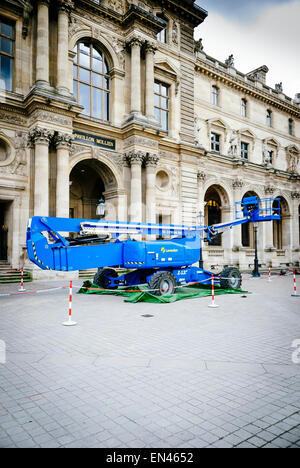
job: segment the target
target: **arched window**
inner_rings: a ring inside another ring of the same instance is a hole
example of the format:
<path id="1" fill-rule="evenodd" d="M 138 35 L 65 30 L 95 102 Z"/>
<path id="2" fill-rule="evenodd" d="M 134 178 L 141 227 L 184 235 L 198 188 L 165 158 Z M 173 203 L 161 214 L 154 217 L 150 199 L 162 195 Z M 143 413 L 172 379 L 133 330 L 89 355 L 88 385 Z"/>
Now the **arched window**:
<path id="1" fill-rule="evenodd" d="M 74 49 L 75 53 L 73 71 L 73 89 L 74 95 L 79 104 L 84 107 L 83 114 L 106 121 L 110 119 L 110 72 L 108 62 L 104 53 L 89 42 L 79 42 Z"/>

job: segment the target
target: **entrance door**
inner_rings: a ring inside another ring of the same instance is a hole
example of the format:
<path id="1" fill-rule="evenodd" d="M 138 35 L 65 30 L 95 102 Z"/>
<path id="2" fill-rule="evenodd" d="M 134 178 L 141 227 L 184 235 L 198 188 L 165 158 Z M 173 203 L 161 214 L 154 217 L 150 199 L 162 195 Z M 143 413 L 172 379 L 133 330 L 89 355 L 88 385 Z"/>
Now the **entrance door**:
<path id="1" fill-rule="evenodd" d="M 6 223 L 6 216 L 7 204 L 3 203 L 0 203 L 0 260 L 5 261 L 7 261 L 8 257 L 8 252 L 7 254 L 8 246 L 8 227 Z"/>

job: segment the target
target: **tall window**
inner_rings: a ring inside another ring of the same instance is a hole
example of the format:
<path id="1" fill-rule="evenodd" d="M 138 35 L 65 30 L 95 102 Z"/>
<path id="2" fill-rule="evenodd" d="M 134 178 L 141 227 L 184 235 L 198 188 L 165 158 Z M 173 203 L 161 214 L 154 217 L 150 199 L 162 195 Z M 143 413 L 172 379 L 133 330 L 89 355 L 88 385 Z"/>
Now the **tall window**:
<path id="1" fill-rule="evenodd" d="M 241 113 L 242 117 L 246 117 L 247 115 L 247 103 L 246 99 L 242 99 L 241 102 Z"/>
<path id="2" fill-rule="evenodd" d="M 249 151 L 249 144 L 244 142 L 241 142 L 241 158 L 246 159 L 248 159 Z"/>
<path id="3" fill-rule="evenodd" d="M 219 105 L 219 91 L 218 87 L 214 86 L 212 86 L 212 104 L 215 105 Z"/>
<path id="4" fill-rule="evenodd" d="M 272 164 L 273 164 L 274 154 L 274 152 L 272 151 L 268 151 L 269 157 L 269 163 Z"/>
<path id="5" fill-rule="evenodd" d="M 163 130 L 167 132 L 169 128 L 169 86 L 157 81 L 156 81 L 154 86 L 155 102 L 155 119 L 160 122 Z"/>
<path id="6" fill-rule="evenodd" d="M 9 21 L 0 17 L 0 88 L 8 91 L 12 91 L 13 87 L 13 72 L 14 50 L 14 25 Z"/>
<path id="7" fill-rule="evenodd" d="M 167 28 L 165 28 L 157 34 L 157 40 L 161 41 L 159 42 L 167 43 Z M 161 19 L 167 22 L 167 21 L 166 17 L 162 14 L 157 14 L 156 16 Z"/>
<path id="8" fill-rule="evenodd" d="M 272 112 L 269 110 L 267 110 L 266 119 L 267 126 L 271 127 L 272 123 Z"/>
<path id="9" fill-rule="evenodd" d="M 211 135 L 211 150 L 216 152 L 220 152 L 220 135 L 213 133 Z"/>
<path id="10" fill-rule="evenodd" d="M 77 100 L 84 108 L 83 113 L 88 116 L 103 120 L 108 121 L 110 117 L 110 75 L 108 63 L 104 53 L 97 49 L 92 44 L 80 42 L 76 45 L 74 49 L 75 54 L 73 70 L 73 89 L 74 95 Z"/>
<path id="11" fill-rule="evenodd" d="M 293 136 L 293 119 L 290 118 L 288 122 L 288 125 L 289 135 Z"/>

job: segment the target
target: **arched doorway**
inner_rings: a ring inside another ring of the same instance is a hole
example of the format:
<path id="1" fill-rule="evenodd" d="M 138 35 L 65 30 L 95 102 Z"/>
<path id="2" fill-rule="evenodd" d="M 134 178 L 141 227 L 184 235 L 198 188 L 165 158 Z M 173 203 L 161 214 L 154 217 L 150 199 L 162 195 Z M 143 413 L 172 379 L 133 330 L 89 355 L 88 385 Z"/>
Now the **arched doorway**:
<path id="1" fill-rule="evenodd" d="M 247 248 L 254 249 L 255 247 L 255 239 L 254 228 L 253 223 L 246 223 L 241 226 L 241 228 L 242 246 Z M 259 198 L 259 197 L 255 192 L 249 191 L 243 196 L 243 200 L 248 197 L 255 197 Z"/>
<path id="2" fill-rule="evenodd" d="M 217 190 L 216 186 L 211 186 L 206 192 L 204 200 L 206 204 L 205 205 L 205 223 L 209 226 L 214 224 L 218 224 L 222 222 L 222 204 L 221 197 L 218 190 Z M 212 241 L 210 245 L 217 246 L 222 246 L 222 239 L 221 235 L 217 235 Z"/>
<path id="3" fill-rule="evenodd" d="M 289 224 L 290 214 L 288 205 L 286 201 L 283 197 L 278 197 L 278 200 L 274 200 L 273 204 L 273 208 L 278 208 L 279 204 L 281 209 L 281 219 L 273 221 L 273 244 L 276 250 L 282 250 L 286 248 L 290 245 L 290 226 Z"/>
<path id="4" fill-rule="evenodd" d="M 105 184 L 103 178 L 99 172 L 100 169 L 98 161 L 94 160 L 85 160 L 78 163 L 72 170 L 70 176 L 70 218 L 97 219 L 96 212 L 97 206 L 101 197 L 104 197 L 105 189 Z"/>

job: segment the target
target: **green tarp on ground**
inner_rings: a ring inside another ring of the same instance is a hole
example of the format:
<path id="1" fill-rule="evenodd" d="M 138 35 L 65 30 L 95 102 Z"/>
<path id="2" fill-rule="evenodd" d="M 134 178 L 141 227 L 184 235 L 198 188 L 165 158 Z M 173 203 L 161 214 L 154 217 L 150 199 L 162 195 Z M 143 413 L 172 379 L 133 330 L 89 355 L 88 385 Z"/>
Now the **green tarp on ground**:
<path id="1" fill-rule="evenodd" d="M 125 297 L 125 302 L 134 303 L 142 302 L 155 303 L 172 303 L 181 300 L 186 299 L 206 297 L 211 295 L 211 288 L 203 285 L 195 286 L 186 286 L 178 289 L 177 294 L 166 296 L 156 296 L 147 291 L 147 286 L 143 286 L 126 288 L 120 288 L 116 290 L 103 290 L 89 281 L 85 281 L 82 287 L 78 292 L 80 294 L 116 295 Z M 242 294 L 246 292 L 242 290 L 220 289 L 216 286 L 215 293 L 216 295 L 229 294 Z"/>

